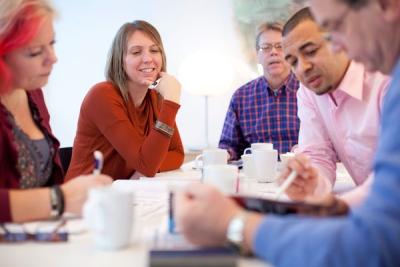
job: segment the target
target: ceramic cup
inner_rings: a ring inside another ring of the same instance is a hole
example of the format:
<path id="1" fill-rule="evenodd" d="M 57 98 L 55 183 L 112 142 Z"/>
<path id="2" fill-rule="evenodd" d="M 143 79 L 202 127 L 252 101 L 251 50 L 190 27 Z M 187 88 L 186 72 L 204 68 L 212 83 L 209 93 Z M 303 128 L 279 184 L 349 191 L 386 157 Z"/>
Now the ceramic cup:
<path id="1" fill-rule="evenodd" d="M 203 168 L 203 182 L 210 184 L 218 188 L 222 192 L 226 194 L 232 194 L 236 193 L 237 189 L 238 177 L 238 167 L 233 165 L 208 165 Z"/>
<path id="2" fill-rule="evenodd" d="M 133 221 L 133 216 L 132 193 L 120 190 L 110 187 L 103 187 L 99 188 L 94 188 L 89 191 L 88 199 L 83 208 L 83 217 L 88 227 L 92 232 L 95 240 L 96 248 L 111 250 L 122 248 L 128 245 L 130 241 Z"/>
<path id="3" fill-rule="evenodd" d="M 223 165 L 227 164 L 228 158 L 228 153 L 226 149 L 214 148 L 210 148 L 202 151 L 202 154 L 198 155 L 195 160 L 195 163 L 196 169 L 200 169 L 200 166 L 204 167 L 208 165 Z M 199 163 L 202 162 L 202 164 Z"/>
<path id="4" fill-rule="evenodd" d="M 253 143 L 252 142 L 251 147 L 246 148 L 243 153 L 244 154 L 252 153 L 253 150 L 258 149 L 263 149 L 272 150 L 273 148 L 273 144 L 271 143 Z"/>
<path id="5" fill-rule="evenodd" d="M 277 174 L 277 162 L 278 154 L 277 150 L 257 149 L 256 149 L 252 151 L 255 171 L 255 175 L 258 182 L 274 182 L 276 178 Z"/>

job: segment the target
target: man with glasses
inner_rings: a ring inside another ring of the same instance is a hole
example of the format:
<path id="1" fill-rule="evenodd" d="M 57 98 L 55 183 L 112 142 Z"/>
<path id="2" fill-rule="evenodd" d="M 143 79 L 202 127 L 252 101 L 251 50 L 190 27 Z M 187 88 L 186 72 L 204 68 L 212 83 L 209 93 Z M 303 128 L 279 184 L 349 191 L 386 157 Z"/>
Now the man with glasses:
<path id="1" fill-rule="evenodd" d="M 219 147 L 227 149 L 230 155 L 231 160 L 239 159 L 245 148 L 249 147 L 251 143 L 262 142 L 266 142 L 273 143 L 274 148 L 280 153 L 285 153 L 290 151 L 292 147 L 297 144 L 298 137 L 299 123 L 297 115 L 297 106 L 296 95 L 299 85 L 297 80 L 294 75 L 290 72 L 290 68 L 284 59 L 282 49 L 282 25 L 277 23 L 267 23 L 260 26 L 256 38 L 256 45 L 258 62 L 262 65 L 263 69 L 264 75 L 253 80 L 244 85 L 237 90 L 232 97 L 226 117 L 219 144 Z"/>
<path id="2" fill-rule="evenodd" d="M 297 177 L 286 192 L 292 199 L 301 200 L 309 196 L 324 195 L 331 192 L 336 179 L 336 164 L 339 160 L 344 165 L 357 186 L 362 185 L 371 173 L 373 158 L 377 143 L 380 123 L 381 109 L 389 80 L 388 77 L 378 72 L 367 72 L 364 66 L 349 59 L 344 51 L 332 51 L 331 43 L 325 39 L 327 33 L 317 25 L 308 7 L 304 8 L 293 15 L 285 25 L 283 29 L 283 47 L 286 60 L 291 66 L 294 73 L 301 83 L 298 93 L 298 103 L 299 117 L 301 122 L 298 147 L 295 160 L 306 157 L 311 160 L 313 172 L 309 176 L 303 177 L 301 171 L 297 171 Z M 369 180 L 364 190 L 359 190 L 360 194 L 351 193 L 344 196 L 345 200 L 352 205 L 358 204 L 362 200 L 368 186 Z M 281 180 L 286 179 L 290 173 L 290 169 L 286 168 L 282 175 Z"/>
<path id="3" fill-rule="evenodd" d="M 380 134 L 373 169 L 375 176 L 370 192 L 364 202 L 345 216 L 320 218 L 304 216 L 278 216 L 270 214 L 264 215 L 244 211 L 228 198 L 206 185 L 191 187 L 176 196 L 176 211 L 178 227 L 187 238 L 195 243 L 209 246 L 224 243 L 229 239 L 242 246 L 243 250 L 251 251 L 258 256 L 276 266 L 398 266 L 400 261 L 400 130 L 400 0 L 311 0 L 310 2 L 318 22 L 332 32 L 332 37 L 335 47 L 344 47 L 351 57 L 364 63 L 370 71 L 379 70 L 386 74 L 392 73 L 393 79 L 388 89 L 383 108 Z M 300 159 L 305 171 L 305 175 L 311 171 L 309 162 L 305 159 Z M 331 22 L 343 20 L 341 28 L 330 28 Z M 346 9 L 350 9 L 345 18 L 341 17 Z M 296 170 L 296 165 L 292 164 L 291 168 Z"/>

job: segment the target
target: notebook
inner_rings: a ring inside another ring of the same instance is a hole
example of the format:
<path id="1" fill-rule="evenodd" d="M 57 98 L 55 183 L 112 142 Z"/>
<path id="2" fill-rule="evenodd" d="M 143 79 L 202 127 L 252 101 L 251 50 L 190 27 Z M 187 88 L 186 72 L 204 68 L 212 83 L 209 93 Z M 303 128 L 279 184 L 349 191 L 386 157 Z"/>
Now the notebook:
<path id="1" fill-rule="evenodd" d="M 167 234 L 158 235 L 156 234 L 152 246 L 149 252 L 149 266 L 152 267 L 197 267 L 237 267 L 239 256 L 238 251 L 231 247 L 226 246 L 222 247 L 208 248 L 199 247 L 192 244 L 185 240 L 183 236 L 179 234 Z"/>

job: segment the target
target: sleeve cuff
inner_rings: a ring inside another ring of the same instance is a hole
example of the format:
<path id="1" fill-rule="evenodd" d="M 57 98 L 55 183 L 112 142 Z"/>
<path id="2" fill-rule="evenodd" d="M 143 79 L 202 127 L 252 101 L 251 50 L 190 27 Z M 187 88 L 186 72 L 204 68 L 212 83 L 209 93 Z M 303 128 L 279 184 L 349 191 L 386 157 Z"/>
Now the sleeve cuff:
<path id="1" fill-rule="evenodd" d="M 9 190 L 5 189 L 0 189 L 0 223 L 3 222 L 9 222 L 12 220 L 11 215 L 10 205 L 9 196 Z"/>
<path id="2" fill-rule="evenodd" d="M 172 127 L 174 127 L 175 122 L 175 118 L 178 111 L 180 107 L 180 105 L 174 102 L 167 100 L 163 100 L 162 103 L 158 120 L 159 120 L 168 125 Z"/>

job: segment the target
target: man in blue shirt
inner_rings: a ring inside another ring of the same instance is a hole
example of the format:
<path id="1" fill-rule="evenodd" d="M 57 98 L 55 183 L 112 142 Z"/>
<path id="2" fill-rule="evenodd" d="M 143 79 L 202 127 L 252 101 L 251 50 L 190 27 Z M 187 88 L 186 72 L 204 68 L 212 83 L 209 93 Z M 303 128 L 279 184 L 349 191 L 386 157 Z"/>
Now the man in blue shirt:
<path id="1" fill-rule="evenodd" d="M 228 240 L 242 246 L 244 250 L 251 251 L 259 257 L 278 266 L 400 266 L 400 120 L 400 0 L 311 0 L 310 2 L 318 22 L 329 31 L 336 49 L 345 49 L 354 60 L 363 62 L 370 71 L 379 70 L 387 74 L 392 74 L 393 80 L 386 96 L 382 117 L 382 128 L 374 165 L 375 179 L 370 192 L 364 203 L 350 212 L 347 216 L 319 218 L 302 216 L 287 216 L 265 215 L 245 212 L 229 199 L 224 197 L 214 189 L 205 185 L 193 187 L 178 195 L 176 199 L 178 224 L 184 235 L 192 242 L 204 245 L 222 244 Z M 291 167 L 306 177 L 311 167 L 306 157 L 292 162 Z"/>

